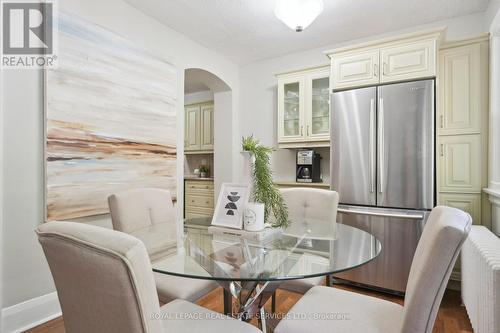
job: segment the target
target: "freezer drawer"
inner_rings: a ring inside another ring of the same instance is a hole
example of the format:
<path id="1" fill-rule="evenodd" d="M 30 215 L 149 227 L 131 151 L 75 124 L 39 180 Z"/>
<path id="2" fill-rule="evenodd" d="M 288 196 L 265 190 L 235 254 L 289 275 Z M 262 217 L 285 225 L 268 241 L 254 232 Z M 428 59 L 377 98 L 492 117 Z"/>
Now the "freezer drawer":
<path id="1" fill-rule="evenodd" d="M 358 228 L 373 234 L 381 243 L 382 247 L 380 255 L 369 263 L 360 267 L 334 275 L 335 277 L 372 287 L 384 289 L 401 293 L 405 292 L 412 261 L 427 215 L 427 211 L 414 211 L 373 208 L 364 208 L 349 206 L 339 206 L 337 221 Z"/>

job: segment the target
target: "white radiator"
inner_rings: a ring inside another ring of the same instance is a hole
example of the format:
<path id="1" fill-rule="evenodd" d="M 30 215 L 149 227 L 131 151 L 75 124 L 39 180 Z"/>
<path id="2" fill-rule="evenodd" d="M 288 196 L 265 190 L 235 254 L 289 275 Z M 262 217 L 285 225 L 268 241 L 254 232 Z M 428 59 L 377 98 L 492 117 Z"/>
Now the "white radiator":
<path id="1" fill-rule="evenodd" d="M 500 239 L 491 232 L 486 227 L 478 226 L 473 226 L 469 235 L 463 246 L 461 255 L 462 275 L 462 299 L 465 306 L 475 333 L 500 333 Z"/>

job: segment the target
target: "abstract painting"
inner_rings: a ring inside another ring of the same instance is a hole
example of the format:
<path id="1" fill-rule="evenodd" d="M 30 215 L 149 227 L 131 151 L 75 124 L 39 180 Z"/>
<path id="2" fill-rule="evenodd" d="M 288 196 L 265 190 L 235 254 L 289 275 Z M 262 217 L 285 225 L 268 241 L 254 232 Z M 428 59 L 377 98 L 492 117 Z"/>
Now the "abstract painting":
<path id="1" fill-rule="evenodd" d="M 128 40 L 106 29 L 68 13 L 61 13 L 59 17 L 58 68 L 46 71 L 46 198 L 47 220 L 60 220 L 108 213 L 107 197 L 113 193 L 137 187 L 155 187 L 171 190 L 174 200 L 176 196 L 176 154 L 177 130 L 176 107 L 177 85 L 176 80 L 177 70 L 171 64 L 143 50 Z"/>
<path id="2" fill-rule="evenodd" d="M 249 197 L 250 187 L 248 184 L 237 184 L 223 183 L 219 195 L 211 225 L 223 226 L 238 229 L 242 229 L 243 225 L 243 213 Z"/>

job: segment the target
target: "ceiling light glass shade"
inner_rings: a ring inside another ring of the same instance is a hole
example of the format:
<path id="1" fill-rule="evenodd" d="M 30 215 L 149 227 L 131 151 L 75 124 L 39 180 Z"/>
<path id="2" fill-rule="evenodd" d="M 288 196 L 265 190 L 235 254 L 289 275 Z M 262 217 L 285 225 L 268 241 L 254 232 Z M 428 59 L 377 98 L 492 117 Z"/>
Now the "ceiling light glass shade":
<path id="1" fill-rule="evenodd" d="M 276 0 L 275 16 L 292 29 L 299 32 L 308 27 L 318 16 L 323 10 L 324 5 L 322 0 Z"/>

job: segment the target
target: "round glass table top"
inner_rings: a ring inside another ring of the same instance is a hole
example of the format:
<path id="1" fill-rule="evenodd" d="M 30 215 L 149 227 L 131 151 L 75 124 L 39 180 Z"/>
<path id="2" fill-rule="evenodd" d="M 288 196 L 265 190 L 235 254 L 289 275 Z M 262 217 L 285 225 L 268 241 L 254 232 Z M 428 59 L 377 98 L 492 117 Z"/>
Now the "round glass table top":
<path id="1" fill-rule="evenodd" d="M 291 221 L 291 227 L 284 229 L 266 229 L 262 232 L 248 232 L 217 227 L 201 228 L 195 226 L 209 226 L 211 218 L 186 219 L 187 232 L 184 233 L 184 246 L 177 254 L 155 261 L 152 265 L 155 272 L 192 278 L 226 281 L 267 281 L 300 279 L 331 274 L 351 269 L 367 263 L 377 257 L 381 250 L 381 243 L 372 235 L 359 229 L 342 224 L 313 220 Z"/>

